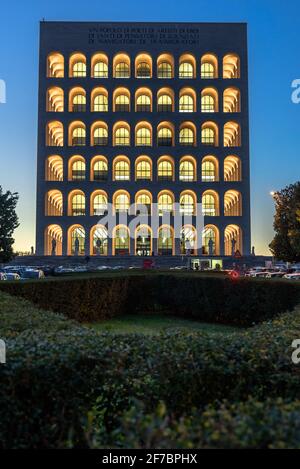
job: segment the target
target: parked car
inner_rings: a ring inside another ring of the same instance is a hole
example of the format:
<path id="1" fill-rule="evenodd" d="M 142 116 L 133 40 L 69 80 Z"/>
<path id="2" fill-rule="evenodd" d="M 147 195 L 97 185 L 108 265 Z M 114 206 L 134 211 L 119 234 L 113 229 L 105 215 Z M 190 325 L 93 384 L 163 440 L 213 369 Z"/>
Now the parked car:
<path id="1" fill-rule="evenodd" d="M 39 269 L 26 269 L 20 273 L 22 274 L 20 275 L 22 279 L 43 279 L 45 276 L 43 271 Z"/>
<path id="2" fill-rule="evenodd" d="M 285 277 L 283 276 L 287 273 L 285 272 L 280 271 L 278 272 L 267 272 L 266 274 L 266 278 L 271 279 L 276 278 L 280 278 Z"/>
<path id="3" fill-rule="evenodd" d="M 12 272 L 8 272 L 4 275 L 6 275 L 6 279 L 9 281 L 19 281 L 21 278 L 19 274 L 17 273 Z"/>
<path id="4" fill-rule="evenodd" d="M 0 281 L 6 281 L 7 280 L 7 276 L 5 272 L 0 272 Z"/>
<path id="5" fill-rule="evenodd" d="M 300 281 L 300 272 L 296 273 L 292 273 L 286 274 L 284 276 L 285 279 L 292 280 L 296 280 Z"/>

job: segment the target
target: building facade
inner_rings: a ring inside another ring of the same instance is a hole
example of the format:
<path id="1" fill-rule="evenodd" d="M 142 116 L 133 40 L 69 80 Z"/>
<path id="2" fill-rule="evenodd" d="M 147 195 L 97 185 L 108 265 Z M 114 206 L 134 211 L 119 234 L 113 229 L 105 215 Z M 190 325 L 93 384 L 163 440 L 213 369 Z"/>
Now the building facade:
<path id="1" fill-rule="evenodd" d="M 250 255 L 250 203 L 247 28 L 246 24 L 196 23 L 128 23 L 42 22 L 40 37 L 39 103 L 37 178 L 37 218 L 36 251 L 38 255 L 177 255 L 187 253 L 199 256 Z M 158 214 L 158 226 L 152 227 L 150 222 L 142 223 L 130 231 L 129 221 L 139 212 L 141 206 L 150 219 Z M 177 211 L 190 217 L 189 224 L 182 227 L 179 234 L 175 234 L 174 221 Z M 109 227 L 105 219 L 111 205 L 115 219 L 114 226 Z M 200 211 L 203 216 L 203 227 L 197 228 L 195 220 Z M 124 212 L 129 216 L 124 223 Z"/>

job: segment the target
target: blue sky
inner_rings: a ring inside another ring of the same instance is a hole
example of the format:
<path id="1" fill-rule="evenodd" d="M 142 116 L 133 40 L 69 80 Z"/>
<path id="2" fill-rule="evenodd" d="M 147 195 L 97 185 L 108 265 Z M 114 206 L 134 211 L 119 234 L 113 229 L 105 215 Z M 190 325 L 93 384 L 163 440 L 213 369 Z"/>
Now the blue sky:
<path id="1" fill-rule="evenodd" d="M 273 205 L 270 192 L 300 179 L 300 105 L 293 104 L 291 98 L 291 82 L 300 78 L 300 52 L 299 48 L 300 0 L 230 0 L 190 0 L 180 1 L 154 0 L 147 2 L 140 0 L 111 0 L 107 2 L 88 0 L 84 2 L 76 0 L 33 0 L 29 1 L 17 0 L 0 6 L 1 27 L 0 32 L 0 79 L 5 80 L 7 87 L 7 103 L 0 106 L 0 184 L 3 188 L 19 192 L 20 198 L 18 209 L 21 225 L 16 232 L 16 249 L 27 250 L 34 244 L 35 216 L 36 131 L 37 125 L 38 43 L 39 21 L 44 18 L 48 20 L 137 21 L 176 21 L 247 22 L 249 26 L 249 60 L 251 147 L 252 226 L 252 241 L 257 253 L 268 254 L 268 245 L 272 238 Z"/>

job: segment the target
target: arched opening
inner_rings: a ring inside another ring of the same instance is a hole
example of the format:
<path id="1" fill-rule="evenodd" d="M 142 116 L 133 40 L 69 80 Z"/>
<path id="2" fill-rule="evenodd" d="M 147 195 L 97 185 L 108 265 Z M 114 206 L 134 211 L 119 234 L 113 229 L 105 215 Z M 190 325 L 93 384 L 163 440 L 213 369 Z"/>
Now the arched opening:
<path id="1" fill-rule="evenodd" d="M 135 128 L 135 145 L 138 146 L 152 146 L 152 127 L 150 123 L 144 121 L 139 123 L 138 123 Z"/>
<path id="2" fill-rule="evenodd" d="M 113 64 L 114 78 L 130 78 L 130 58 L 127 54 L 123 53 L 120 53 L 115 56 L 113 60 Z"/>
<path id="3" fill-rule="evenodd" d="M 209 156 L 205 156 L 202 160 L 202 166 L 201 170 L 202 176 L 202 182 L 212 182 L 219 181 L 219 166 L 218 159 L 211 155 L 207 155 Z"/>
<path id="4" fill-rule="evenodd" d="M 96 190 L 91 194 L 90 205 L 90 215 L 93 216 L 103 216 L 108 210 L 108 197 L 106 192 L 102 190 Z"/>
<path id="5" fill-rule="evenodd" d="M 201 112 L 206 113 L 214 113 L 219 111 L 218 92 L 216 89 L 212 88 L 205 88 L 201 93 Z"/>
<path id="6" fill-rule="evenodd" d="M 191 122 L 184 122 L 180 125 L 179 138 L 179 142 L 181 146 L 196 146 L 197 142 L 196 135 L 197 135 L 196 126 Z"/>
<path id="7" fill-rule="evenodd" d="M 232 122 L 227 122 L 224 126 L 224 147 L 237 147 L 241 146 L 241 134 L 240 125 L 236 122 L 230 121 Z"/>
<path id="8" fill-rule="evenodd" d="M 129 112 L 130 110 L 130 92 L 127 88 L 121 87 L 115 90 L 113 94 L 113 102 L 114 112 Z"/>
<path id="9" fill-rule="evenodd" d="M 81 181 L 85 180 L 86 176 L 86 165 L 84 157 L 83 157 L 79 155 L 74 155 L 69 159 L 68 166 L 68 180 L 71 181 Z"/>
<path id="10" fill-rule="evenodd" d="M 238 88 L 234 88 L 232 87 L 225 89 L 225 90 L 223 94 L 223 112 L 226 113 L 236 113 L 241 111 L 240 96 L 240 92 Z"/>
<path id="11" fill-rule="evenodd" d="M 108 93 L 106 89 L 102 87 L 98 87 L 94 89 L 93 88 L 91 95 L 91 111 L 94 112 L 108 112 Z"/>
<path id="12" fill-rule="evenodd" d="M 173 255 L 174 249 L 174 232 L 172 227 L 168 225 L 163 225 L 159 228 L 158 233 L 158 255 L 169 255 L 169 256 Z"/>
<path id="13" fill-rule="evenodd" d="M 108 180 L 108 163 L 107 159 L 103 156 L 95 156 L 91 161 L 91 173 L 90 177 L 91 181 L 103 182 Z"/>
<path id="14" fill-rule="evenodd" d="M 240 60 L 238 55 L 236 54 L 227 54 L 223 59 L 223 78 L 226 79 L 233 79 L 240 78 Z"/>
<path id="15" fill-rule="evenodd" d="M 159 216 L 163 216 L 165 214 L 173 214 L 174 208 L 174 204 L 175 200 L 173 192 L 165 190 L 162 190 L 158 195 L 158 212 Z"/>
<path id="16" fill-rule="evenodd" d="M 120 122 L 115 123 L 113 129 L 113 146 L 130 146 L 130 127 L 128 123 L 123 121 L 118 121 Z"/>
<path id="17" fill-rule="evenodd" d="M 50 53 L 47 58 L 47 77 L 50 78 L 63 78 L 64 76 L 64 58 L 62 54 L 56 52 Z"/>
<path id="18" fill-rule="evenodd" d="M 157 77 L 160 78 L 173 78 L 174 76 L 174 59 L 172 55 L 165 53 L 159 56 L 157 60 Z"/>
<path id="19" fill-rule="evenodd" d="M 129 255 L 130 253 L 130 235 L 128 227 L 124 225 L 119 225 L 114 228 L 113 235 L 113 255 Z"/>
<path id="20" fill-rule="evenodd" d="M 192 216 L 196 215 L 197 198 L 196 194 L 192 191 L 185 191 L 180 194 L 180 214 L 186 216 Z"/>
<path id="21" fill-rule="evenodd" d="M 151 214 L 152 206 L 152 195 L 149 191 L 145 190 L 141 190 L 135 194 L 135 208 L 136 214 L 150 215 Z"/>
<path id="22" fill-rule="evenodd" d="M 97 53 L 92 56 L 91 63 L 91 74 L 92 78 L 108 78 L 108 59 L 105 53 Z"/>
<path id="23" fill-rule="evenodd" d="M 239 252 L 242 256 L 243 254 L 243 246 L 242 231 L 240 227 L 236 225 L 229 225 L 225 228 L 224 235 L 224 247 L 225 255 L 228 256 L 234 256 Z"/>
<path id="24" fill-rule="evenodd" d="M 84 193 L 80 190 L 74 190 L 69 193 L 68 200 L 68 215 L 71 216 L 85 216 L 86 214 L 86 208 L 85 197 Z"/>
<path id="25" fill-rule="evenodd" d="M 206 225 L 202 233 L 202 255 L 211 256 L 216 256 L 220 255 L 220 240 L 219 231 L 217 227 L 213 225 Z"/>
<path id="26" fill-rule="evenodd" d="M 219 207 L 219 197 L 216 191 L 208 190 L 203 193 L 202 198 L 202 215 L 205 216 L 219 216 L 220 212 Z"/>
<path id="27" fill-rule="evenodd" d="M 80 225 L 74 225 L 69 228 L 68 233 L 68 255 L 78 256 L 85 255 L 85 229 Z"/>
<path id="28" fill-rule="evenodd" d="M 86 112 L 86 92 L 83 88 L 79 87 L 75 87 L 70 90 L 69 95 L 69 112 Z"/>
<path id="29" fill-rule="evenodd" d="M 212 54 L 208 53 L 208 54 L 203 55 L 201 59 L 201 78 L 204 79 L 213 79 L 218 78 L 218 61 L 216 56 Z"/>
<path id="30" fill-rule="evenodd" d="M 174 146 L 174 127 L 172 123 L 164 121 L 159 124 L 157 128 L 157 145 L 160 146 Z"/>
<path id="31" fill-rule="evenodd" d="M 52 87 L 47 90 L 47 95 L 46 108 L 47 112 L 64 112 L 64 92 L 61 88 L 57 87 Z"/>
<path id="32" fill-rule="evenodd" d="M 45 196 L 45 215 L 48 216 L 62 216 L 63 214 L 63 196 L 61 192 L 62 191 L 56 190 L 55 189 L 47 192 Z"/>
<path id="33" fill-rule="evenodd" d="M 196 78 L 196 61 L 194 56 L 190 54 L 185 54 L 180 57 L 179 62 L 179 78 L 188 79 Z"/>
<path id="34" fill-rule="evenodd" d="M 136 78 L 151 78 L 152 76 L 152 59 L 150 55 L 145 53 L 142 53 L 137 56 L 135 60 L 135 74 Z"/>
<path id="35" fill-rule="evenodd" d="M 225 192 L 224 197 L 224 215 L 227 216 L 241 216 L 242 214 L 242 197 L 240 192 L 235 190 L 229 190 Z"/>
<path id="36" fill-rule="evenodd" d="M 85 146 L 86 144 L 86 127 L 84 123 L 80 121 L 74 121 L 69 125 L 68 140 L 68 145 L 71 146 Z"/>
<path id="37" fill-rule="evenodd" d="M 232 155 L 228 156 L 224 159 L 224 181 L 226 182 L 230 181 L 233 182 L 242 181 L 241 161 L 239 157 Z"/>
<path id="38" fill-rule="evenodd" d="M 140 88 L 136 91 L 135 96 L 135 108 L 136 112 L 152 112 L 152 92 L 150 89 L 146 88 Z"/>
<path id="39" fill-rule="evenodd" d="M 129 181 L 130 179 L 130 162 L 129 158 L 123 155 L 121 155 L 116 157 L 113 161 L 113 180 L 116 181 Z"/>
<path id="40" fill-rule="evenodd" d="M 57 155 L 52 155 L 47 157 L 45 169 L 45 177 L 46 181 L 63 181 L 63 160 L 61 156 Z"/>
<path id="41" fill-rule="evenodd" d="M 158 181 L 173 181 L 175 176 L 174 165 L 174 161 L 172 157 L 168 156 L 161 156 L 158 161 L 157 168 L 157 177 Z"/>
<path id="42" fill-rule="evenodd" d="M 191 225 L 184 225 L 180 232 L 180 253 L 183 255 L 196 255 L 197 253 L 197 233 L 195 228 Z"/>
<path id="43" fill-rule="evenodd" d="M 91 127 L 91 146 L 104 146 L 108 145 L 108 127 L 106 123 L 102 121 L 96 121 Z"/>
<path id="44" fill-rule="evenodd" d="M 61 122 L 57 121 L 52 121 L 46 124 L 46 146 L 60 147 L 64 146 L 64 130 L 63 125 Z"/>
<path id="45" fill-rule="evenodd" d="M 152 160 L 148 156 L 144 156 L 142 155 L 136 159 L 135 166 L 135 180 L 152 180 Z"/>
<path id="46" fill-rule="evenodd" d="M 116 213 L 125 213 L 129 211 L 130 205 L 130 196 L 128 192 L 126 191 L 120 190 L 116 192 L 115 192 L 113 196 L 113 204 L 115 212 Z"/>
<path id="47" fill-rule="evenodd" d="M 157 111 L 160 112 L 173 112 L 174 110 L 174 92 L 172 89 L 168 88 L 160 88 L 162 89 L 158 90 L 157 97 Z"/>
<path id="48" fill-rule="evenodd" d="M 55 224 L 46 227 L 45 232 L 44 248 L 44 252 L 46 256 L 54 256 L 56 255 L 61 256 L 62 254 L 62 250 L 63 234 L 62 229 L 59 225 Z"/>
<path id="49" fill-rule="evenodd" d="M 69 77 L 74 78 L 80 78 L 85 77 L 87 76 L 86 61 L 86 57 L 83 53 L 76 52 L 70 56 L 69 65 Z"/>
<path id="50" fill-rule="evenodd" d="M 108 231 L 106 227 L 100 224 L 98 224 L 91 229 L 90 238 L 90 255 L 99 256 L 107 256 L 108 254 Z"/>
<path id="51" fill-rule="evenodd" d="M 136 228 L 135 235 L 135 255 L 140 256 L 151 256 L 152 254 L 152 232 L 150 227 L 146 225 L 141 225 Z"/>
<path id="52" fill-rule="evenodd" d="M 190 88 L 184 88 L 180 90 L 179 99 L 179 112 L 186 113 L 196 112 L 196 94 L 194 90 Z"/>
<path id="53" fill-rule="evenodd" d="M 179 171 L 179 177 L 180 181 L 187 182 L 191 182 L 196 181 L 197 177 L 196 178 L 197 170 L 197 164 L 195 158 L 191 156 L 186 156 L 182 158 L 181 158 L 180 162 Z"/>
<path id="54" fill-rule="evenodd" d="M 201 131 L 201 143 L 204 145 L 214 146 L 218 146 L 219 144 L 219 137 L 218 126 L 213 122 L 206 122 L 202 124 Z"/>

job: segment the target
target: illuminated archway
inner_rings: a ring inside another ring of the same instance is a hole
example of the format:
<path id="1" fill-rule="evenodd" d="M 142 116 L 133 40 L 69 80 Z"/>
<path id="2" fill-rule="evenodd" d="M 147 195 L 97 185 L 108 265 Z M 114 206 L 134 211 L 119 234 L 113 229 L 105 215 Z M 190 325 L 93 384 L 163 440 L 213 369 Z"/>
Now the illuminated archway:
<path id="1" fill-rule="evenodd" d="M 242 256 L 243 254 L 243 239 L 242 232 L 241 228 L 237 225 L 229 225 L 225 228 L 224 235 L 224 246 L 225 254 L 226 256 L 230 256 L 235 255 L 238 251 Z"/>
<path id="2" fill-rule="evenodd" d="M 50 225 L 45 229 L 44 248 L 44 253 L 46 256 L 55 255 L 61 256 L 62 254 L 62 250 L 63 234 L 61 226 L 60 226 L 56 224 L 52 224 L 54 225 Z"/>

